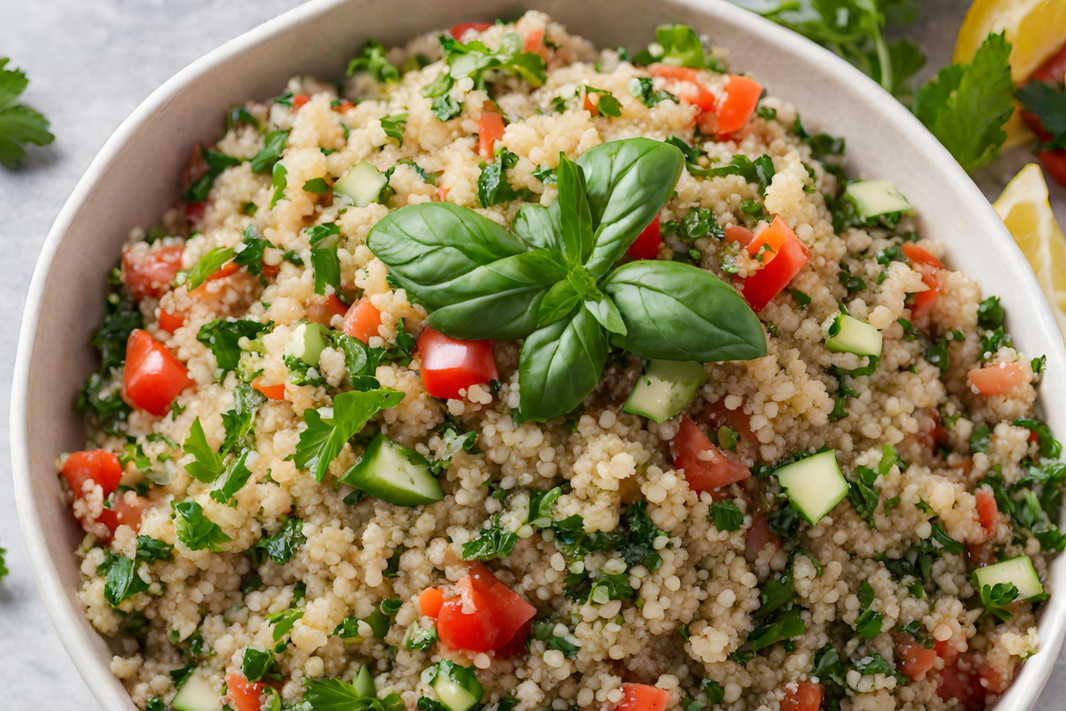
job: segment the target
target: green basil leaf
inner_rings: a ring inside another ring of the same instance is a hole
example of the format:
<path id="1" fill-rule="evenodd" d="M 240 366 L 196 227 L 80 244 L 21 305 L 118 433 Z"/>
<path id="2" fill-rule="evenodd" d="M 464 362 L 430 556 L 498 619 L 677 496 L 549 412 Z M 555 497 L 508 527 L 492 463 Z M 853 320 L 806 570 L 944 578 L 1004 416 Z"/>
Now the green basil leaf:
<path id="1" fill-rule="evenodd" d="M 508 257 L 478 268 L 449 284 L 446 290 L 439 291 L 441 298 L 447 297 L 449 304 L 431 313 L 428 320 L 430 326 L 452 337 L 468 340 L 493 338 L 507 340 L 527 337 L 537 327 L 540 304 L 551 286 L 566 276 L 566 269 L 558 253 L 544 250 L 538 250 Z"/>
<path id="2" fill-rule="evenodd" d="M 557 214 L 558 210 L 551 210 L 537 204 L 526 204 L 519 211 L 513 224 L 513 230 L 528 246 L 537 249 L 542 249 L 562 251 L 562 245 L 559 236 L 560 230 L 558 226 Z M 557 200 L 553 205 L 559 204 Z"/>
<path id="3" fill-rule="evenodd" d="M 584 174 L 577 164 L 561 155 L 557 173 L 558 197 L 558 221 L 561 231 L 563 250 L 568 262 L 573 265 L 584 264 L 590 254 L 593 243 L 592 218 L 587 194 Z"/>
<path id="4" fill-rule="evenodd" d="M 586 151 L 577 161 L 585 173 L 587 194 L 595 229 L 594 248 L 585 265 L 596 278 L 603 276 L 626 251 L 639 234 L 654 218 L 671 198 L 685 162 L 683 153 L 673 145 L 644 137 L 609 142 Z"/>
<path id="5" fill-rule="evenodd" d="M 567 414 L 579 405 L 598 383 L 606 362 L 607 352 L 607 339 L 605 331 L 587 310 L 579 309 L 572 319 L 559 321 L 536 331 L 525 340 L 521 351 L 519 369 L 521 400 L 519 409 L 524 420 L 544 421 Z"/>
<path id="6" fill-rule="evenodd" d="M 644 358 L 706 362 L 755 359 L 766 355 L 766 340 L 760 321 L 737 291 L 703 269 L 681 263 L 649 260 L 630 262 L 616 270 L 604 281 L 604 290 L 615 302 L 627 327 L 626 350 Z"/>
<path id="7" fill-rule="evenodd" d="M 219 247 L 209 251 L 203 255 L 194 267 L 188 274 L 184 282 L 190 292 L 201 285 L 224 264 L 234 258 L 236 254 L 235 249 L 224 247 Z"/>
<path id="8" fill-rule="evenodd" d="M 450 304 L 449 285 L 481 266 L 527 251 L 521 241 L 495 222 L 471 210 L 447 203 L 434 202 L 406 206 L 390 213 L 376 224 L 369 234 L 367 243 L 371 251 L 389 267 L 390 275 L 417 300 L 432 310 Z"/>
<path id="9" fill-rule="evenodd" d="M 584 306 L 608 332 L 619 334 L 623 336 L 627 335 L 627 329 L 623 320 L 615 304 L 608 298 L 605 297 L 596 301 L 589 300 L 584 302 Z"/>
<path id="10" fill-rule="evenodd" d="M 572 284 L 567 280 L 561 280 L 550 288 L 541 302 L 538 317 L 539 327 L 545 327 L 570 315 L 581 300 L 580 296 Z"/>
<path id="11" fill-rule="evenodd" d="M 663 53 L 659 60 L 664 64 L 696 68 L 704 68 L 706 64 L 704 58 L 704 49 L 698 36 L 692 28 L 682 24 L 662 25 L 656 28 L 656 38 L 658 43 L 662 48 Z"/>

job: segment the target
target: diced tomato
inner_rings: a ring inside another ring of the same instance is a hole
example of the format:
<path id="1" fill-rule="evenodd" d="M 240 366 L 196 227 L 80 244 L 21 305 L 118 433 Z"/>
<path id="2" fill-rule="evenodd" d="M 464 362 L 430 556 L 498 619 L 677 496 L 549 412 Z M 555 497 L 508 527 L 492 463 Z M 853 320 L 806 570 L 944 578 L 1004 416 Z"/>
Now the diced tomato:
<path id="1" fill-rule="evenodd" d="M 983 687 L 991 694 L 1001 694 L 1006 691 L 1010 684 L 1012 676 L 1008 674 L 1003 674 L 988 663 L 979 664 L 977 671 L 980 678 L 983 682 Z"/>
<path id="2" fill-rule="evenodd" d="M 809 681 L 799 681 L 796 686 L 795 690 L 788 690 L 781 704 L 781 711 L 819 711 L 824 693 L 824 688 L 822 684 Z"/>
<path id="3" fill-rule="evenodd" d="M 98 449 L 71 453 L 64 462 L 61 472 L 75 496 L 81 496 L 86 482 L 91 481 L 96 485 L 100 486 L 105 497 L 115 491 L 123 475 L 123 471 L 118 456 L 105 450 Z"/>
<path id="4" fill-rule="evenodd" d="M 1026 368 L 1020 363 L 994 363 L 970 371 L 967 377 L 969 385 L 979 394 L 987 397 L 1008 394 L 1017 387 L 1023 385 L 1026 381 Z"/>
<path id="5" fill-rule="evenodd" d="M 180 246 L 173 246 L 152 250 L 139 257 L 134 257 L 132 250 L 124 250 L 122 257 L 122 278 L 134 299 L 139 300 L 147 297 L 158 298 L 170 287 L 180 269 L 184 247 Z"/>
<path id="6" fill-rule="evenodd" d="M 779 293 L 787 286 L 809 260 L 810 252 L 784 220 L 777 215 L 769 226 L 764 229 L 748 244 L 746 249 L 751 257 L 758 255 L 761 248 L 766 245 L 762 255 L 763 267 L 743 280 L 741 293 L 754 311 L 759 312 Z"/>
<path id="7" fill-rule="evenodd" d="M 764 88 L 752 79 L 732 74 L 714 110 L 717 120 L 717 134 L 722 135 L 732 133 L 742 128 L 747 122 L 754 111 Z"/>
<path id="8" fill-rule="evenodd" d="M 725 406 L 724 400 L 719 400 L 713 403 L 706 403 L 697 417 L 698 421 L 712 432 L 716 432 L 723 427 L 728 427 L 738 434 L 739 439 L 755 444 L 757 440 L 751 428 L 749 415 L 745 413 L 741 406 L 732 411 Z"/>
<path id="9" fill-rule="evenodd" d="M 104 509 L 96 519 L 96 522 L 105 525 L 112 535 L 120 525 L 128 525 L 136 532 L 139 528 L 144 510 L 147 506 L 147 500 L 139 496 L 129 496 L 129 502 L 126 494 L 115 494 L 110 509 Z"/>
<path id="10" fill-rule="evenodd" d="M 452 338 L 427 326 L 420 335 L 417 342 L 417 349 L 421 357 L 421 378 L 425 389 L 431 396 L 443 399 L 458 399 L 461 391 L 475 384 L 485 384 L 497 379 L 498 373 L 494 357 L 492 340 L 469 341 Z"/>
<path id="11" fill-rule="evenodd" d="M 151 337 L 147 332 L 137 329 L 132 332 L 127 342 L 126 357 L 123 380 L 123 395 L 126 400 L 137 407 L 157 416 L 166 414 L 174 398 L 187 387 L 193 384 L 184 365 L 162 344 Z"/>
<path id="12" fill-rule="evenodd" d="M 342 329 L 344 333 L 367 344 L 371 337 L 379 335 L 378 331 L 381 324 L 381 312 L 364 296 L 352 304 L 345 315 Z"/>
<path id="13" fill-rule="evenodd" d="M 536 614 L 536 609 L 520 596 L 515 593 L 493 576 L 491 572 L 481 564 L 476 562 L 471 565 L 470 584 L 472 589 L 480 594 L 488 603 L 493 616 L 493 620 L 499 631 L 497 640 L 498 648 L 509 642 L 525 628 L 527 624 Z"/>
<path id="14" fill-rule="evenodd" d="M 184 324 L 185 317 L 183 313 L 173 314 L 161 308 L 160 307 L 158 320 L 160 328 L 168 332 L 173 333 Z"/>
<path id="15" fill-rule="evenodd" d="M 729 457 L 713 444 L 707 436 L 689 416 L 685 415 L 681 421 L 679 431 L 670 445 L 674 466 L 684 471 L 684 477 L 691 489 L 697 492 L 712 491 L 743 480 L 751 476 L 750 469 Z M 699 456 L 707 452 L 711 455 L 706 459 Z"/>
<path id="16" fill-rule="evenodd" d="M 590 94 L 586 93 L 583 100 L 583 108 L 587 111 L 594 116 L 598 115 L 598 110 L 595 104 L 591 100 Z"/>
<path id="17" fill-rule="evenodd" d="M 913 264 L 920 265 L 927 265 L 936 269 L 943 269 L 944 265 L 937 257 L 927 250 L 913 243 L 905 242 L 902 246 L 902 250 L 904 254 Z"/>
<path id="18" fill-rule="evenodd" d="M 660 219 L 657 214 L 652 222 L 642 231 L 628 249 L 626 255 L 635 259 L 654 259 L 658 254 L 662 241 L 660 229 Z"/>
<path id="19" fill-rule="evenodd" d="M 292 107 L 293 111 L 298 111 L 305 105 L 310 101 L 310 97 L 301 94 L 293 97 L 292 102 Z"/>
<path id="20" fill-rule="evenodd" d="M 978 518 L 982 526 L 990 536 L 995 532 L 999 518 L 998 506 L 993 493 L 988 487 L 983 487 L 975 492 L 976 504 Z"/>
<path id="21" fill-rule="evenodd" d="M 972 671 L 960 669 L 957 664 L 943 668 L 939 673 L 938 696 L 945 701 L 957 700 L 960 708 L 970 711 L 981 711 L 986 708 L 986 701 L 987 693 L 980 683 L 980 676 Z"/>
<path id="22" fill-rule="evenodd" d="M 1062 50 L 1056 55 L 1048 60 L 1031 75 L 1030 80 L 1061 85 L 1066 81 L 1066 45 Z"/>
<path id="23" fill-rule="evenodd" d="M 490 162 L 494 159 L 495 143 L 503 138 L 505 130 L 504 120 L 500 114 L 494 111 L 485 111 L 480 115 L 478 130 L 479 144 L 478 153 L 486 162 Z"/>
<path id="24" fill-rule="evenodd" d="M 1066 186 L 1066 149 L 1056 149 L 1038 151 L 1037 155 L 1038 159 L 1049 174 L 1061 185 Z"/>
<path id="25" fill-rule="evenodd" d="M 202 201 L 195 203 L 187 203 L 185 206 L 185 214 L 187 219 L 196 225 L 202 221 L 206 207 L 206 201 Z"/>
<path id="26" fill-rule="evenodd" d="M 616 711 L 664 711 L 670 699 L 669 691 L 648 685 L 631 683 L 622 684 L 624 694 L 623 699 L 616 708 Z"/>
<path id="27" fill-rule="evenodd" d="M 737 243 L 742 247 L 746 248 L 750 245 L 754 238 L 754 233 L 748 228 L 738 225 L 734 225 L 724 228 L 725 240 Z"/>
<path id="28" fill-rule="evenodd" d="M 239 673 L 233 672 L 227 674 L 226 681 L 227 692 L 237 711 L 261 711 L 262 694 L 266 687 L 278 688 L 276 684 L 269 682 L 250 682 Z"/>
<path id="29" fill-rule="evenodd" d="M 434 196 L 434 200 L 440 202 L 446 201 L 448 193 L 450 192 L 450 188 L 444 187 L 438 187 L 438 188 Z"/>
<path id="30" fill-rule="evenodd" d="M 894 636 L 897 655 L 899 659 L 898 665 L 899 671 L 912 680 L 922 679 L 933 667 L 938 657 L 936 650 L 932 648 L 927 648 L 909 634 L 901 633 Z"/>
<path id="31" fill-rule="evenodd" d="M 984 567 L 996 562 L 994 547 L 987 542 L 980 544 L 971 544 L 966 546 L 965 550 L 966 558 L 975 568 Z"/>
<path id="32" fill-rule="evenodd" d="M 934 270 L 929 270 L 922 274 L 922 280 L 928 288 L 926 291 L 914 293 L 911 297 L 911 307 L 912 315 L 917 319 L 928 315 L 932 312 L 939 300 L 940 292 L 939 272 Z"/>
<path id="33" fill-rule="evenodd" d="M 307 318 L 311 321 L 329 327 L 334 316 L 345 316 L 348 311 L 348 307 L 335 295 L 331 295 L 327 297 L 316 297 L 310 300 L 306 307 Z"/>
<path id="34" fill-rule="evenodd" d="M 752 563 L 757 560 L 759 554 L 765 547 L 770 546 L 780 549 L 781 543 L 780 537 L 773 533 L 769 525 L 769 520 L 763 514 L 755 514 L 751 526 L 746 533 L 745 550 L 745 559 Z"/>
<path id="35" fill-rule="evenodd" d="M 450 33 L 455 39 L 460 40 L 468 30 L 473 30 L 479 33 L 483 32 L 492 27 L 494 23 L 488 22 L 470 22 L 466 23 L 461 23 L 456 25 L 451 28 Z"/>
<path id="36" fill-rule="evenodd" d="M 347 99 L 341 99 L 332 104 L 331 109 L 336 112 L 344 113 L 354 108 L 355 104 L 351 101 Z"/>
<path id="37" fill-rule="evenodd" d="M 285 383 L 281 383 L 273 385 L 263 385 L 258 377 L 252 384 L 253 388 L 269 399 L 279 401 L 285 399 L 286 388 Z"/>
<path id="38" fill-rule="evenodd" d="M 435 618 L 439 615 L 444 603 L 444 597 L 443 593 L 440 589 L 431 587 L 423 590 L 419 597 L 419 607 L 422 615 Z"/>
<path id="39" fill-rule="evenodd" d="M 946 445 L 948 441 L 947 431 L 943 424 L 938 411 L 934 408 L 926 410 L 917 414 L 919 430 L 917 434 L 918 441 L 927 449 L 935 453 L 939 447 Z"/>
<path id="40" fill-rule="evenodd" d="M 953 644 L 951 639 L 936 641 L 934 647 L 938 657 L 945 661 L 945 665 L 953 665 L 959 656 L 958 648 Z"/>
<path id="41" fill-rule="evenodd" d="M 493 623 L 492 615 L 485 600 L 478 594 L 467 586 L 460 597 L 444 601 L 437 617 L 436 625 L 440 641 L 446 647 L 454 651 L 483 652 L 491 651 L 496 643 L 498 630 Z"/>
<path id="42" fill-rule="evenodd" d="M 261 272 L 264 278 L 270 279 L 276 277 L 280 271 L 280 267 L 279 266 L 263 263 L 261 267 Z"/>
<path id="43" fill-rule="evenodd" d="M 538 28 L 528 33 L 524 39 L 524 51 L 527 53 L 532 53 L 540 55 L 543 57 L 547 54 L 546 50 L 546 46 L 544 42 L 544 28 Z"/>
<path id="44" fill-rule="evenodd" d="M 655 63 L 648 66 L 648 72 L 650 76 L 698 83 L 700 74 L 697 69 L 689 67 L 678 66 L 669 64 Z"/>

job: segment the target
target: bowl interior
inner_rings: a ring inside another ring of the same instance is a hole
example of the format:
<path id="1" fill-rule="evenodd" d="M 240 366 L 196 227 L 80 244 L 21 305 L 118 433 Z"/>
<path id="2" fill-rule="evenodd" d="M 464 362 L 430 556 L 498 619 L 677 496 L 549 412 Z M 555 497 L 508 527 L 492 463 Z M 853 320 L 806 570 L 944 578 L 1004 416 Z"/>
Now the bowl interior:
<path id="1" fill-rule="evenodd" d="M 147 99 L 109 140 L 74 192 L 53 227 L 34 275 L 20 340 L 12 406 L 12 450 L 20 516 L 39 584 L 61 638 L 99 702 L 107 709 L 134 709 L 119 682 L 109 671 L 110 651 L 79 611 L 75 597 L 79 582 L 78 562 L 71 553 L 83 536 L 62 500 L 53 462 L 59 453 L 83 447 L 85 429 L 72 403 L 83 379 L 96 367 L 87 339 L 102 319 L 104 284 L 132 227 L 150 225 L 180 196 L 179 176 L 193 144 L 218 138 L 225 109 L 235 103 L 277 95 L 290 75 L 307 74 L 336 79 L 365 38 L 374 37 L 389 47 L 419 33 L 470 20 L 517 16 L 524 7 L 509 0 L 463 0 L 446 4 L 430 0 L 404 0 L 401 15 L 395 3 L 373 0 L 316 0 L 256 29 L 191 65 Z M 947 243 L 950 265 L 979 280 L 986 294 L 1000 294 L 1009 314 L 1009 327 L 1019 347 L 1032 355 L 1047 354 L 1049 367 L 1042 387 L 1043 414 L 1056 432 L 1066 432 L 1066 356 L 1059 333 L 1028 267 L 986 200 L 934 138 L 901 106 L 869 80 L 826 51 L 747 12 L 716 0 L 582 0 L 541 0 L 533 5 L 601 46 L 642 46 L 652 39 L 655 25 L 665 22 L 686 22 L 730 50 L 733 67 L 754 74 L 772 93 L 795 103 L 809 129 L 846 137 L 850 174 L 890 179 L 910 198 L 921 218 L 923 234 Z M 1029 709 L 1050 672 L 1063 632 L 1066 591 L 1052 597 L 1041 623 L 1044 650 L 1026 663 L 1022 676 L 1001 702 L 1000 709 Z M 1053 588 L 1066 588 L 1066 562 L 1053 565 Z"/>

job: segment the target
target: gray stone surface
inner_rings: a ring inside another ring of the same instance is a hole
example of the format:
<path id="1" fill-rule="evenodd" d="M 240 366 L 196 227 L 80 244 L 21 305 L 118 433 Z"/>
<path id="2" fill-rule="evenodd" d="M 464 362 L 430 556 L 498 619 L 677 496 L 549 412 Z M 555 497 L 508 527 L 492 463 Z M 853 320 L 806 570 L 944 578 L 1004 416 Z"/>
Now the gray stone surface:
<path id="1" fill-rule="evenodd" d="M 25 100 L 51 118 L 57 139 L 52 148 L 34 150 L 27 166 L 17 173 L 0 169 L 0 311 L 0 497 L 0 544 L 6 548 L 10 574 L 0 585 L 0 708 L 7 710 L 91 711 L 97 708 L 53 632 L 36 589 L 19 533 L 12 492 L 8 438 L 8 405 L 17 334 L 31 272 L 45 234 L 74 185 L 109 134 L 157 86 L 194 59 L 244 31 L 299 3 L 295 0 L 1 0 L 0 5 L 0 53 L 28 71 L 32 81 Z M 954 36 L 967 4 L 964 0 L 926 0 L 923 19 L 909 32 L 931 57 L 930 70 L 948 61 Z M 1029 157 L 1024 151 L 1008 157 L 978 178 L 990 195 L 996 195 L 1008 177 Z M 1036 710 L 1060 709 L 1066 689 L 1066 660 L 1060 660 L 1058 670 Z M 1055 195 L 1060 221 L 1066 220 L 1066 192 L 1056 187 Z"/>

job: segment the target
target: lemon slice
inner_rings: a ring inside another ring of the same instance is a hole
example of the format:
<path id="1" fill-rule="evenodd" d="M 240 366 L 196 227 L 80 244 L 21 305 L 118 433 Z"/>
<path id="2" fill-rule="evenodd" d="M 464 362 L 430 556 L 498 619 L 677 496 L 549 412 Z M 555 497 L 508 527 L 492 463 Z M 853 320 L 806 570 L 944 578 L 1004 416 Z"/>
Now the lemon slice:
<path id="1" fill-rule="evenodd" d="M 954 63 L 964 63 L 970 61 L 988 34 L 1004 32 L 1012 47 L 1010 59 L 1013 81 L 1019 85 L 1066 44 L 1066 0 L 976 0 L 967 13 L 958 35 L 953 58 Z M 1006 148 L 1023 144 L 1034 138 L 1016 110 L 1004 128 L 1007 135 Z"/>
<path id="2" fill-rule="evenodd" d="M 1061 330 L 1066 336 L 1066 239 L 1056 221 L 1048 200 L 1048 189 L 1041 170 L 1037 164 L 1029 163 L 1013 178 L 993 205 L 1032 267 L 1048 299 Z"/>

